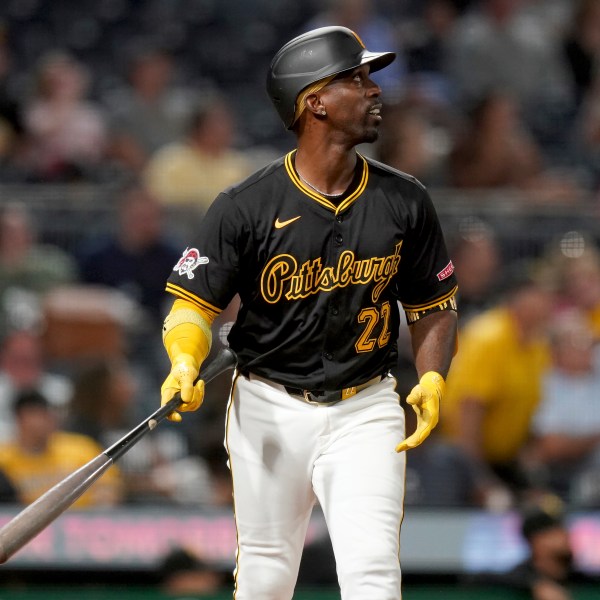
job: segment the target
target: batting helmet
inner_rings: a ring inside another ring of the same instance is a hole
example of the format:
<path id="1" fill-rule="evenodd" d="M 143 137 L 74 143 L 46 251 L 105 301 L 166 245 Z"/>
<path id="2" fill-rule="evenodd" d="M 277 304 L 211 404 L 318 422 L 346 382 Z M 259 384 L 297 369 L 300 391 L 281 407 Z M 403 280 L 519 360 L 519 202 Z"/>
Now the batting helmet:
<path id="1" fill-rule="evenodd" d="M 356 33 L 347 28 L 339 26 L 330 26 L 316 29 L 303 34 L 286 43 L 276 54 L 271 63 L 267 78 L 267 91 L 287 130 L 293 125 L 296 100 L 300 92 L 308 86 L 326 77 L 332 76 L 368 63 L 371 65 L 371 72 L 379 70 L 390 64 L 396 57 L 395 52 L 369 52 Z"/>

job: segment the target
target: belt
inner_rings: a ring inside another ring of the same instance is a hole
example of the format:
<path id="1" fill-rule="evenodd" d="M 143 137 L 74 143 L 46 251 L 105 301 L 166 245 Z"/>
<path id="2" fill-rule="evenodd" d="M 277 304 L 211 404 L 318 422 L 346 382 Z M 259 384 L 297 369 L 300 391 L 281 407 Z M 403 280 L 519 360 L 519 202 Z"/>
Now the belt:
<path id="1" fill-rule="evenodd" d="M 379 375 L 364 383 L 355 386 L 333 391 L 321 391 L 307 390 L 284 385 L 285 391 L 291 395 L 301 396 L 306 402 L 316 404 L 332 404 L 350 398 L 370 386 L 380 382 L 383 376 Z"/>

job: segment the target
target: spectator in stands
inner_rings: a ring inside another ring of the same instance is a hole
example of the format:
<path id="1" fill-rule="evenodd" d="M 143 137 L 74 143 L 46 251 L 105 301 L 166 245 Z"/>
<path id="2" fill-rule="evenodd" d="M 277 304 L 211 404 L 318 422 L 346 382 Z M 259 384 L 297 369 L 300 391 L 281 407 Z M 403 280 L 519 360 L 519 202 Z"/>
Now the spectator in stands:
<path id="1" fill-rule="evenodd" d="M 535 507 L 524 511 L 521 524 L 521 533 L 529 549 L 529 556 L 505 575 L 500 577 L 500 583 L 527 593 L 532 600 L 574 600 L 570 588 L 576 583 L 591 583 L 591 578 L 576 570 L 574 566 L 574 557 L 570 534 L 561 514 L 555 509 Z"/>
<path id="2" fill-rule="evenodd" d="M 61 52 L 50 52 L 43 55 L 38 64 L 36 87 L 33 98 L 23 105 L 26 146 L 24 161 L 33 181 L 63 181 L 96 178 L 106 156 L 107 144 L 107 127 L 104 115 L 100 107 L 88 99 L 89 76 L 83 64 L 72 56 Z"/>
<path id="3" fill-rule="evenodd" d="M 17 491 L 20 503 L 29 504 L 51 487 L 100 454 L 103 450 L 91 438 L 62 431 L 58 426 L 57 418 L 47 399 L 38 391 L 26 391 L 20 393 L 14 403 L 13 409 L 15 414 L 16 430 L 13 439 L 0 445 L 0 467 L 12 483 Z M 88 491 L 75 502 L 74 507 L 87 508 L 105 506 L 113 506 L 121 501 L 122 485 L 120 473 L 116 467 L 111 467 Z"/>
<path id="4" fill-rule="evenodd" d="M 459 347 L 447 380 L 447 389 L 444 404 L 444 417 L 440 422 L 443 433 L 462 448 L 478 465 L 480 476 L 490 490 L 489 502 L 495 502 L 497 496 L 504 503 L 527 487 L 519 462 L 520 454 L 528 437 L 533 414 L 540 400 L 542 376 L 549 362 L 549 352 L 545 331 L 554 306 L 554 294 L 544 281 L 539 281 L 531 266 L 518 263 L 508 269 L 502 289 L 503 296 L 498 297 L 494 306 L 470 320 L 462 330 Z"/>
<path id="5" fill-rule="evenodd" d="M 600 342 L 600 253 L 597 248 L 594 241 L 579 233 L 573 232 L 571 237 L 565 237 L 555 246 L 550 247 L 547 252 L 548 268 L 555 274 L 557 282 L 557 290 L 559 294 L 560 308 L 577 308 L 584 313 L 588 326 L 594 337 L 595 341 Z"/>
<path id="6" fill-rule="evenodd" d="M 386 17 L 378 12 L 376 3 L 372 0 L 326 0 L 319 4 L 319 10 L 315 16 L 303 25 L 302 32 L 325 26 L 336 25 L 348 27 L 359 35 L 365 46 L 373 51 L 393 50 L 397 52 L 397 59 L 383 71 L 374 75 L 373 80 L 385 90 L 385 98 L 388 103 L 398 100 L 402 94 L 406 73 L 406 63 L 401 46 L 398 41 L 393 25 Z"/>
<path id="7" fill-rule="evenodd" d="M 164 277 L 170 272 L 180 256 L 180 252 L 168 238 L 166 230 L 166 214 L 157 199 L 143 186 L 135 184 L 122 189 L 118 199 L 117 230 L 97 239 L 90 240 L 77 252 L 80 280 L 85 283 L 106 285 L 120 290 L 140 304 L 147 312 L 146 316 L 150 321 L 151 328 L 164 319 L 165 302 Z"/>
<path id="8" fill-rule="evenodd" d="M 473 108 L 465 125 L 464 131 L 458 138 L 452 152 L 450 164 L 451 170 L 451 183 L 457 187 L 470 188 L 482 188 L 508 186 L 524 187 L 540 172 L 542 160 L 538 146 L 529 134 L 520 119 L 517 104 L 512 97 L 502 92 L 494 92 L 486 95 Z"/>
<path id="9" fill-rule="evenodd" d="M 161 328 L 155 327 L 162 322 L 166 313 L 166 293 L 164 289 L 164 278 L 173 268 L 180 256 L 180 250 L 171 242 L 166 230 L 166 211 L 148 189 L 136 183 L 120 190 L 117 202 L 117 217 L 116 230 L 85 242 L 76 254 L 78 260 L 80 280 L 85 284 L 102 285 L 117 289 L 138 304 L 139 311 L 129 333 L 127 353 L 151 391 L 155 376 L 164 368 L 165 359 L 160 334 Z"/>
<path id="10" fill-rule="evenodd" d="M 189 455 L 189 446 L 183 432 L 165 422 L 161 427 L 141 440 L 119 460 L 119 466 L 124 476 L 124 497 L 127 502 L 139 504 L 172 503 L 193 505 L 212 504 L 212 490 L 208 468 L 200 458 Z M 123 360 L 103 360 L 81 366 L 74 379 L 74 391 L 67 421 L 65 425 L 66 430 L 91 437 L 103 448 L 107 448 L 119 440 L 139 422 L 140 385 L 131 364 Z"/>
<path id="11" fill-rule="evenodd" d="M 426 185 L 442 185 L 447 183 L 447 168 L 448 156 L 454 135 L 454 121 L 444 107 L 433 103 L 427 99 L 418 97 L 419 92 L 414 89 L 415 96 L 406 98 L 397 104 L 385 107 L 386 126 L 382 129 L 376 149 L 376 158 L 381 161 L 403 172 L 412 174 Z"/>
<path id="12" fill-rule="evenodd" d="M 532 201 L 557 202 L 569 202 L 576 198 L 579 191 L 575 178 L 564 173 L 555 176 L 546 166 L 541 148 L 529 132 L 519 113 L 519 106 L 513 97 L 503 91 L 497 91 L 486 94 L 472 110 L 463 130 L 459 132 L 449 157 L 449 180 L 452 185 L 461 188 L 491 188 L 508 187 L 524 191 Z"/>
<path id="13" fill-rule="evenodd" d="M 0 211 L 0 295 L 4 295 L 12 287 L 40 294 L 47 292 L 55 286 L 73 282 L 77 276 L 77 269 L 74 257 L 56 245 L 41 243 L 31 214 L 24 204 L 6 203 Z"/>
<path id="14" fill-rule="evenodd" d="M 0 337 L 13 330 L 39 330 L 43 325 L 43 296 L 55 287 L 75 280 L 77 275 L 76 264 L 72 256 L 57 246 L 39 242 L 30 214 L 23 204 L 8 203 L 0 209 Z"/>
<path id="15" fill-rule="evenodd" d="M 538 142 L 549 143 L 551 136 L 564 135 L 565 119 L 571 112 L 573 103 L 563 58 L 553 32 L 544 20 L 527 11 L 528 3 L 523 0 L 484 0 L 475 4 L 474 8 L 463 15 L 454 29 L 448 47 L 448 75 L 456 85 L 458 96 L 457 101 L 464 106 L 470 106 L 492 90 L 501 90 L 514 98 L 527 126 L 533 130 Z"/>
<path id="16" fill-rule="evenodd" d="M 150 156 L 160 148 L 179 139 L 184 134 L 185 126 L 197 97 L 197 93 L 188 88 L 176 85 L 174 63 L 172 56 L 166 50 L 148 45 L 143 45 L 131 51 L 125 84 L 108 94 L 104 101 L 109 111 L 111 123 L 111 152 L 115 159 L 127 170 L 138 174 L 142 172 Z"/>
<path id="17" fill-rule="evenodd" d="M 403 44 L 407 62 L 409 86 L 425 89 L 442 103 L 448 103 L 453 102 L 455 94 L 454 84 L 448 75 L 447 64 L 448 43 L 460 15 L 464 8 L 465 1 L 460 0 L 425 0 L 421 15 L 408 29 L 403 36 Z"/>
<path id="18" fill-rule="evenodd" d="M 73 392 L 69 408 L 69 413 L 64 426 L 67 430 L 91 437 L 99 444 L 106 447 L 118 436 L 121 431 L 125 431 L 134 416 L 136 387 L 136 380 L 124 358 L 107 358 L 83 363 L 75 370 Z"/>
<path id="19" fill-rule="evenodd" d="M 588 186 L 596 195 L 600 189 L 600 77 L 597 76 L 590 85 L 588 92 L 581 104 L 574 130 L 573 149 L 575 158 L 584 169 L 589 179 Z"/>
<path id="20" fill-rule="evenodd" d="M 475 218 L 465 218 L 458 227 L 458 234 L 454 240 L 450 239 L 450 253 L 460 285 L 458 294 L 461 310 L 459 324 L 462 329 L 471 318 L 490 308 L 494 302 L 498 284 L 501 279 L 504 266 L 499 241 L 490 227 L 482 221 Z"/>
<path id="21" fill-rule="evenodd" d="M 211 566 L 197 556 L 190 550 L 176 547 L 169 551 L 159 566 L 158 574 L 160 587 L 163 593 L 170 597 L 175 596 L 201 596 L 219 591 L 229 580 L 226 574 Z"/>
<path id="22" fill-rule="evenodd" d="M 23 178 L 23 174 L 17 165 L 21 149 L 24 129 L 19 100 L 12 86 L 14 78 L 14 58 L 10 46 L 9 33 L 7 25 L 0 25 L 0 180 L 6 182 L 19 181 Z"/>
<path id="23" fill-rule="evenodd" d="M 35 332 L 24 330 L 13 330 L 5 333 L 0 346 L 0 441 L 7 441 L 14 433 L 14 417 L 12 409 L 12 405 L 18 395 L 24 391 L 34 389 L 42 393 L 60 417 L 64 417 L 67 405 L 70 400 L 72 391 L 72 384 L 69 378 L 49 370 L 45 362 L 42 338 Z"/>
<path id="24" fill-rule="evenodd" d="M 253 166 L 243 153 L 234 148 L 235 127 L 233 114 L 225 99 L 220 96 L 211 96 L 198 105 L 190 118 L 184 139 L 159 149 L 151 158 L 145 172 L 145 179 L 149 188 L 161 202 L 168 205 L 185 204 L 197 207 L 204 213 L 220 191 L 248 176 L 253 171 Z"/>
<path id="25" fill-rule="evenodd" d="M 566 57 L 577 106 L 580 106 L 592 88 L 598 72 L 600 52 L 600 2 L 596 0 L 577 0 L 570 28 L 566 35 L 563 47 Z"/>
<path id="26" fill-rule="evenodd" d="M 542 388 L 541 401 L 534 416 L 532 426 L 533 439 L 528 452 L 530 468 L 535 470 L 537 484 L 558 495 L 566 501 L 573 500 L 573 492 L 581 477 L 586 478 L 588 472 L 600 469 L 600 367 L 595 360 L 595 343 L 584 314 L 575 308 L 555 316 L 550 331 L 552 362 L 550 368 L 544 375 Z M 586 499 L 578 498 L 580 502 Z"/>
<path id="27" fill-rule="evenodd" d="M 570 159 L 573 168 L 577 168 L 583 184 L 588 189 L 597 190 L 600 183 L 600 113 L 598 109 L 600 96 L 600 80 L 598 76 L 600 64 L 600 2 L 596 0 L 577 0 L 572 3 L 570 18 L 566 20 L 567 26 L 559 43 L 567 68 L 568 82 L 571 87 L 574 101 L 572 124 L 569 128 L 570 135 L 565 138 L 565 146 L 562 151 L 564 155 Z"/>

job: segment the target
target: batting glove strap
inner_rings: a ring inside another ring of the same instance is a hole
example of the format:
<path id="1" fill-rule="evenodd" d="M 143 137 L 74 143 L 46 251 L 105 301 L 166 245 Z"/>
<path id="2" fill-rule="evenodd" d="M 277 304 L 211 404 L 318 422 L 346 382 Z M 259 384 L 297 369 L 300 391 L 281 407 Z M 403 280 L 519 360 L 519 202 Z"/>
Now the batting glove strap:
<path id="1" fill-rule="evenodd" d="M 434 371 L 428 371 L 420 378 L 419 385 L 426 390 L 429 394 L 437 396 L 439 405 L 445 393 L 446 384 L 444 378 L 438 373 Z M 410 399 L 410 394 L 406 401 L 413 404 Z"/>

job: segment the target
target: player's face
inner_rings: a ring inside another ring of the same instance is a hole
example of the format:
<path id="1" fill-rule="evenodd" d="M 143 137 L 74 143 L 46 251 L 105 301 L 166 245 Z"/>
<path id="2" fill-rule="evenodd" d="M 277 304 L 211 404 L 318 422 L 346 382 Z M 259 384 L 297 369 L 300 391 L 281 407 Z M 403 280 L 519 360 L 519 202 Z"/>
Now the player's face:
<path id="1" fill-rule="evenodd" d="M 369 65 L 364 65 L 352 70 L 341 74 L 323 89 L 322 100 L 327 112 L 327 118 L 333 129 L 348 137 L 351 144 L 358 144 L 368 142 L 374 142 L 378 137 L 378 128 L 382 119 L 380 114 L 381 104 L 379 97 L 381 93 L 379 86 L 370 79 L 369 74 L 370 69 Z"/>

